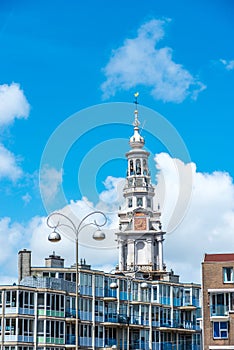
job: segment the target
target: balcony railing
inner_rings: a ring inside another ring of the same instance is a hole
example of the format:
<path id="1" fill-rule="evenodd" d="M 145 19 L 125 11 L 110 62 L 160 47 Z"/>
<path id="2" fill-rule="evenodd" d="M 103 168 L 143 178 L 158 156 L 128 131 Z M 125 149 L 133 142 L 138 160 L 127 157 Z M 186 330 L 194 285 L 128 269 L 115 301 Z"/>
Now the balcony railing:
<path id="1" fill-rule="evenodd" d="M 68 292 L 75 293 L 76 289 L 76 283 L 74 282 L 68 281 L 61 279 L 50 277 L 41 277 L 29 276 L 24 278 L 20 281 L 20 285 L 29 286 L 27 287 L 45 288 L 59 290 L 67 291 Z"/>
<path id="2" fill-rule="evenodd" d="M 186 297 L 180 298 L 175 298 L 174 296 L 173 301 L 173 306 L 178 306 L 176 307 L 185 306 L 193 306 L 198 307 L 200 306 L 200 302 L 199 299 L 193 297 L 192 300 L 189 298 L 184 298 Z"/>
<path id="3" fill-rule="evenodd" d="M 80 295 L 86 295 L 91 296 L 92 294 L 92 287 L 90 286 L 80 286 L 80 290 L 78 291 L 80 291 Z"/>
<path id="4" fill-rule="evenodd" d="M 116 298 L 117 296 L 117 291 L 113 289 L 107 288 L 105 288 L 104 291 L 104 297 Z"/>
<path id="5" fill-rule="evenodd" d="M 104 295 L 104 288 L 99 287 L 95 287 L 95 296 L 98 297 L 103 297 Z"/>
<path id="6" fill-rule="evenodd" d="M 75 345 L 76 341 L 76 339 L 75 335 L 69 334 L 67 334 L 66 337 L 66 344 L 69 345 Z"/>
<path id="7" fill-rule="evenodd" d="M 167 297 L 160 297 L 160 303 L 166 305 L 170 305 L 171 303 L 171 298 Z"/>
<path id="8" fill-rule="evenodd" d="M 168 320 L 160 320 L 160 327 L 174 328 L 187 329 L 196 330 L 200 330 L 200 326 L 195 323 L 191 321 L 188 321 L 180 322 L 177 320 L 172 320 L 174 321 Z"/>
<path id="9" fill-rule="evenodd" d="M 224 305 L 220 305 L 214 304 L 216 305 L 211 305 L 210 308 L 210 316 L 227 316 L 228 314 L 229 309 L 228 306 Z"/>
<path id="10" fill-rule="evenodd" d="M 152 342 L 152 350 L 201 350 L 201 345 L 191 344 L 191 340 L 187 342 L 179 343 L 177 344 L 169 342 L 162 342 L 160 343 L 156 342 Z"/>

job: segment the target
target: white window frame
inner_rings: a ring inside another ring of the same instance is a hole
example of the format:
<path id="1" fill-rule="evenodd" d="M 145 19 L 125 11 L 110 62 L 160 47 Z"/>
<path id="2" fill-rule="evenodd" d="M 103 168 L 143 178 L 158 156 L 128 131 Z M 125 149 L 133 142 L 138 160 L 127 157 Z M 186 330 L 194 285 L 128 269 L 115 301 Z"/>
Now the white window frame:
<path id="1" fill-rule="evenodd" d="M 229 266 L 225 266 L 227 267 L 223 267 L 223 283 L 234 283 L 234 276 L 233 267 Z M 227 270 L 231 270 L 230 271 L 228 274 L 227 271 Z M 230 279 L 228 275 L 230 273 Z"/>
<path id="2" fill-rule="evenodd" d="M 228 322 L 224 321 L 214 321 L 213 324 L 213 339 L 228 339 Z M 219 336 L 215 336 L 214 333 L 214 325 L 216 324 L 219 323 Z M 226 328 L 220 328 L 222 323 L 226 323 Z M 227 336 L 223 337 L 222 336 L 221 332 L 226 332 L 227 334 Z"/>

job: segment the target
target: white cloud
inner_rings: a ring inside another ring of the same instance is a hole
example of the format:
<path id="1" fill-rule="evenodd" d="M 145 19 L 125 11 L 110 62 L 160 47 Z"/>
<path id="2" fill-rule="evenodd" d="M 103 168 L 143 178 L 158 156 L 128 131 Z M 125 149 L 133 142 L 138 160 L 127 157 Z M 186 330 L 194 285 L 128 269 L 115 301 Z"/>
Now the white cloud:
<path id="1" fill-rule="evenodd" d="M 185 164 L 180 160 L 171 158 L 168 154 L 162 153 L 155 157 L 157 168 L 159 172 L 156 196 L 158 196 L 163 212 L 163 228 L 171 228 L 170 233 L 166 234 L 164 244 L 164 257 L 168 269 L 173 269 L 176 274 L 181 274 L 181 281 L 200 282 L 200 267 L 205 253 L 229 252 L 234 250 L 234 185 L 231 177 L 226 172 L 214 172 L 210 174 L 197 172 L 195 163 Z M 6 270 L 8 274 L 16 273 L 17 250 L 25 248 L 31 249 L 33 265 L 42 265 L 44 258 L 54 251 L 65 258 L 66 267 L 74 264 L 75 246 L 69 233 L 70 240 L 63 236 L 62 242 L 55 244 L 50 243 L 47 238 L 50 230 L 47 226 L 45 217 L 34 217 L 26 226 L 16 223 L 12 223 L 9 218 L 3 218 L 0 222 L 0 261 L 3 268 L 9 264 L 10 268 Z M 85 258 L 87 263 L 105 270 L 109 270 L 118 263 L 118 253 L 114 234 L 118 228 L 118 218 L 117 214 L 118 208 L 114 212 L 112 199 L 117 197 L 113 196 L 113 184 L 118 184 L 118 179 L 109 177 L 106 181 L 106 188 L 100 197 L 105 197 L 105 203 L 101 200 L 96 206 L 86 198 L 72 202 L 61 210 L 63 214 L 67 215 L 78 225 L 81 219 L 94 210 L 104 210 L 109 218 L 104 230 L 107 240 L 95 243 L 92 239 L 92 234 L 95 229 L 92 225 L 79 232 L 79 254 L 80 258 Z M 192 195 L 190 200 L 188 187 L 192 185 Z M 100 221 L 101 217 L 95 216 L 91 218 Z M 176 220 L 172 221 L 171 216 L 175 213 Z M 183 219 L 178 227 L 179 217 Z M 178 203 L 182 209 L 176 210 Z M 85 223 L 90 223 L 91 216 Z M 117 192 L 121 187 L 115 186 Z M 111 210 L 108 212 L 108 202 Z M 189 206 L 183 204 L 189 202 Z M 175 228 L 172 232 L 173 224 Z M 3 277 L 7 281 L 7 276 Z"/>
<path id="2" fill-rule="evenodd" d="M 0 179 L 7 178 L 13 181 L 17 180 L 22 176 L 23 172 L 18 163 L 17 159 L 14 154 L 5 148 L 3 144 L 0 144 Z"/>
<path id="3" fill-rule="evenodd" d="M 188 172 L 188 166 L 191 170 L 193 180 L 192 185 L 192 195 L 188 206 L 184 213 L 180 212 L 183 221 L 174 231 L 166 235 L 165 240 L 165 258 L 168 268 L 172 268 L 178 274 L 182 274 L 182 279 L 189 282 L 193 281 L 200 282 L 200 268 L 204 253 L 233 252 L 234 240 L 234 185 L 231 176 L 224 172 L 214 172 L 210 174 L 202 173 L 196 171 L 196 167 L 194 163 L 185 165 L 181 161 L 169 158 L 169 155 L 161 154 L 156 157 L 158 164 L 156 166 L 162 170 L 160 176 L 164 177 L 165 190 L 161 192 L 166 193 L 166 197 L 164 201 L 164 209 L 166 215 L 162 215 L 163 221 L 163 226 L 166 230 L 171 219 L 168 214 L 173 213 L 176 206 L 181 203 L 177 201 L 178 195 L 181 191 L 180 186 L 187 186 L 190 180 L 186 181 L 186 177 L 191 175 Z M 175 176 L 175 167 L 180 171 L 183 180 L 179 185 L 178 176 Z M 188 189 L 182 190 L 182 193 L 188 193 Z"/>
<path id="4" fill-rule="evenodd" d="M 1 270 L 6 275 L 1 275 L 0 280 L 1 278 L 1 284 L 5 283 L 10 284 L 17 281 L 17 277 L 16 273 L 17 269 L 17 254 L 18 248 L 20 244 L 27 244 L 28 239 L 25 234 L 25 227 L 21 224 L 16 222 L 12 222 L 9 217 L 0 218 L 0 258 Z"/>
<path id="5" fill-rule="evenodd" d="M 234 60 L 230 60 L 220 59 L 219 61 L 224 65 L 225 69 L 229 71 L 234 69 Z"/>
<path id="6" fill-rule="evenodd" d="M 27 118 L 29 113 L 29 104 L 19 84 L 13 83 L 10 85 L 5 84 L 0 86 L 0 127 L 6 126 L 10 124 L 17 118 Z M 23 173 L 18 160 L 16 156 L 11 152 L 2 144 L 0 144 L 0 179 L 6 178 L 12 180 L 10 181 L 15 181 L 22 177 Z"/>
<path id="7" fill-rule="evenodd" d="M 167 232 L 174 231 L 183 219 L 187 212 L 190 202 L 192 193 L 193 179 L 196 166 L 193 162 L 185 165 L 180 159 L 171 158 L 167 153 L 160 153 L 155 156 L 156 167 L 158 171 L 157 176 L 157 181 L 155 201 L 155 208 L 159 202 L 162 215 L 162 220 L 167 226 L 166 228 Z"/>
<path id="8" fill-rule="evenodd" d="M 40 177 L 40 186 L 41 194 L 45 201 L 49 203 L 53 201 L 58 193 L 60 185 L 62 182 L 63 171 L 62 170 L 58 170 L 54 168 L 51 168 L 47 166 L 45 166 L 42 170 L 41 168 Z"/>
<path id="9" fill-rule="evenodd" d="M 168 20 L 159 20 L 153 19 L 141 26 L 138 30 L 137 37 L 125 40 L 123 46 L 113 51 L 110 60 L 104 69 L 106 80 L 101 87 L 105 99 L 114 95 L 119 89 L 128 90 L 139 85 L 143 85 L 148 86 L 151 90 L 151 94 L 155 99 L 167 102 L 172 102 L 181 103 L 189 94 L 192 98 L 196 99 L 199 92 L 207 88 L 198 79 L 192 76 L 181 64 L 175 63 L 172 56 L 173 50 L 168 47 L 159 47 L 159 42 L 165 37 L 165 26 Z"/>
<path id="10" fill-rule="evenodd" d="M 26 193 L 26 194 L 22 196 L 22 199 L 26 205 L 27 204 L 31 201 L 32 198 L 30 194 L 28 193 Z"/>
<path id="11" fill-rule="evenodd" d="M 0 126 L 4 126 L 9 124 L 13 122 L 15 118 L 27 118 L 29 114 L 29 104 L 26 98 L 22 89 L 21 89 L 19 84 L 13 83 L 10 85 L 5 84 L 0 86 Z"/>

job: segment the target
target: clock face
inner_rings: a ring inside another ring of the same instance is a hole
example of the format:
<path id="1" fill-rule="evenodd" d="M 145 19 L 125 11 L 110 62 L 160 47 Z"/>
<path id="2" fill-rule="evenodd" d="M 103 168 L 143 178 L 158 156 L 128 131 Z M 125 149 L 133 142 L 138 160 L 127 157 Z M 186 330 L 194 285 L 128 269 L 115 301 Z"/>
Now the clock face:
<path id="1" fill-rule="evenodd" d="M 134 221 L 134 229 L 137 230 L 146 230 L 146 218 L 135 218 Z"/>

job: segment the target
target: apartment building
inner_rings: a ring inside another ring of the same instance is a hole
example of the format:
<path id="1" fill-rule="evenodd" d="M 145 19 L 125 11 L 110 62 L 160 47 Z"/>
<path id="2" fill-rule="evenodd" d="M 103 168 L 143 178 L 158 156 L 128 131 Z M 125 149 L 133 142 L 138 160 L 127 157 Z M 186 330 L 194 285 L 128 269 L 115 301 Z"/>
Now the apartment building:
<path id="1" fill-rule="evenodd" d="M 204 350 L 213 349 L 217 350 L 234 349 L 234 271 L 234 254 L 205 254 L 204 261 L 202 264 L 202 278 L 203 300 L 203 338 Z"/>

